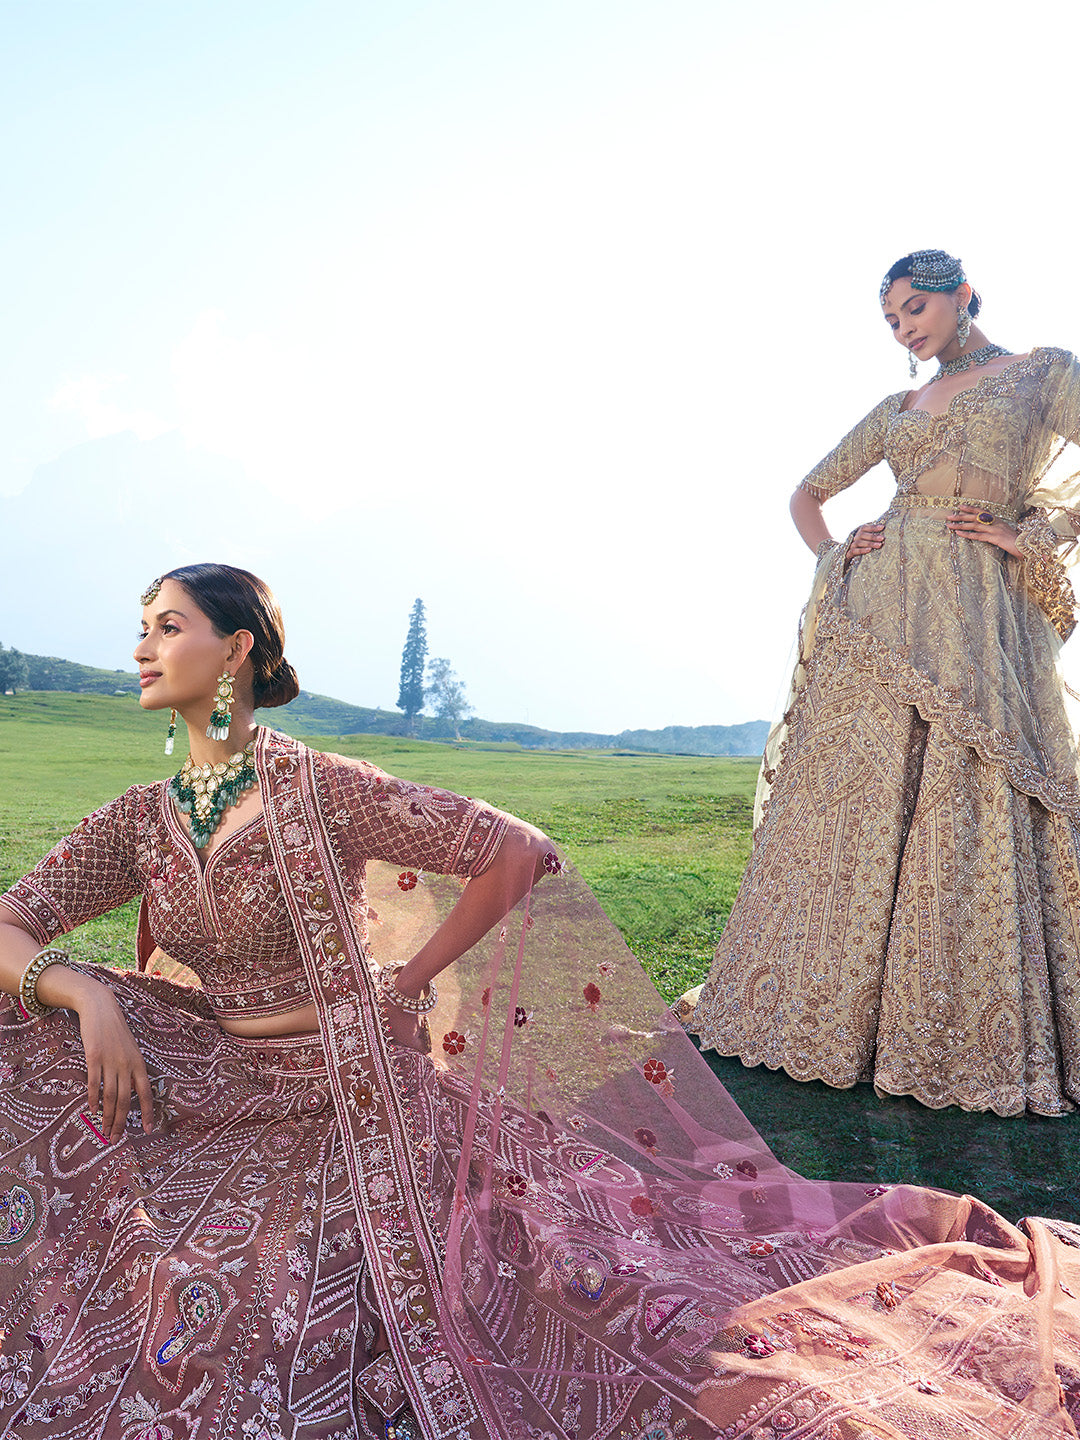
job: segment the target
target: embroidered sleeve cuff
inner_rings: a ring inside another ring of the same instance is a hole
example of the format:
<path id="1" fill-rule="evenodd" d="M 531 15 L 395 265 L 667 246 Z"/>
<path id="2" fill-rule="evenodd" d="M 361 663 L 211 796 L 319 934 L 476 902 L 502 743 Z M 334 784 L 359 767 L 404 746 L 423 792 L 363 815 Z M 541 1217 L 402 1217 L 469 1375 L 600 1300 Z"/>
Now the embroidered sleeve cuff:
<path id="1" fill-rule="evenodd" d="M 839 546 L 840 542 L 830 538 L 819 543 L 816 550 L 816 555 L 818 562 L 835 551 Z"/>
<path id="2" fill-rule="evenodd" d="M 510 817 L 480 801 L 467 817 L 455 846 L 453 859 L 448 868 L 449 873 L 471 877 L 479 875 L 491 864 L 505 834 Z"/>
<path id="3" fill-rule="evenodd" d="M 71 928 L 49 898 L 36 889 L 24 878 L 0 897 L 3 904 L 16 914 L 40 946 L 47 946 L 56 938 Z"/>
<path id="4" fill-rule="evenodd" d="M 815 476 L 819 471 L 813 471 L 800 482 L 797 488 L 808 493 L 821 503 L 829 499 L 833 491 L 825 484 L 815 483 Z"/>
<path id="5" fill-rule="evenodd" d="M 1058 534 L 1047 512 L 1042 509 L 1033 509 L 1024 516 L 1018 527 L 1016 539 L 1017 548 L 1025 558 L 1044 559 L 1052 557 L 1064 538 Z"/>

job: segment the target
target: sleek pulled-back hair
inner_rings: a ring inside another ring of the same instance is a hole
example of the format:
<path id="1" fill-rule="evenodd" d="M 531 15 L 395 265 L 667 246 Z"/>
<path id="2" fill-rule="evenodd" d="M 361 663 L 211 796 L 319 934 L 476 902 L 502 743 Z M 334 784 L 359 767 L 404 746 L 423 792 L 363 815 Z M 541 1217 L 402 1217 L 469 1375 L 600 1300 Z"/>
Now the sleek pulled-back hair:
<path id="1" fill-rule="evenodd" d="M 280 610 L 271 590 L 262 580 L 248 571 L 224 564 L 204 563 L 175 568 L 160 578 L 175 581 L 186 590 L 210 621 L 215 631 L 222 637 L 244 629 L 254 636 L 254 644 L 250 655 L 253 673 L 253 698 L 256 707 L 274 707 L 286 704 L 299 694 L 298 678 L 292 666 L 284 657 L 284 629 Z"/>
<path id="2" fill-rule="evenodd" d="M 893 281 L 902 278 L 912 279 L 914 288 L 920 289 L 951 292 L 958 288 L 965 278 L 960 261 L 943 251 L 917 251 L 900 258 L 888 270 L 881 284 L 881 295 L 882 301 Z M 951 264 L 957 276 L 955 283 L 920 284 L 919 280 L 928 260 L 947 270 Z M 977 316 L 981 307 L 981 296 L 973 289 L 967 309 L 972 318 Z"/>

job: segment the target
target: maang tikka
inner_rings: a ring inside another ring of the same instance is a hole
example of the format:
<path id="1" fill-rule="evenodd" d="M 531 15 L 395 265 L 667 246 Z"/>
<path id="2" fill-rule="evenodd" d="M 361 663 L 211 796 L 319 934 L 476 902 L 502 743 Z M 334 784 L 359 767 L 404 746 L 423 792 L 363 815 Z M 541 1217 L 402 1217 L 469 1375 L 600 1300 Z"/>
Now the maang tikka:
<path id="1" fill-rule="evenodd" d="M 222 741 L 228 738 L 231 719 L 231 707 L 233 699 L 233 678 L 226 669 L 218 679 L 215 703 L 206 732 L 207 738 Z"/>

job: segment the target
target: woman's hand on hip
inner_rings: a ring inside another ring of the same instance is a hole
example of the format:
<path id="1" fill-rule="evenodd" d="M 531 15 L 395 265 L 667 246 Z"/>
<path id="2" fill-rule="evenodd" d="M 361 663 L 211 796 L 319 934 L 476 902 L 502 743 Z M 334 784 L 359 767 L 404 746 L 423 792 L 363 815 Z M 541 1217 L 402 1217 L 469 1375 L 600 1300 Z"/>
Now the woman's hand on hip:
<path id="1" fill-rule="evenodd" d="M 79 1024 L 87 1063 L 87 1098 L 91 1115 L 100 1115 L 100 1132 L 114 1145 L 124 1134 L 133 1091 L 137 1094 L 144 1132 L 151 1133 L 153 1118 L 153 1100 L 146 1066 L 119 1005 L 106 985 L 95 983 L 78 1005 Z"/>
<path id="2" fill-rule="evenodd" d="M 882 547 L 883 541 L 884 522 L 868 522 L 856 530 L 849 544 L 845 557 L 846 561 L 869 553 Z"/>
<path id="3" fill-rule="evenodd" d="M 1006 522 L 994 516 L 988 511 L 972 505 L 962 505 L 946 519 L 947 528 L 956 534 L 975 541 L 991 544 L 1010 554 L 1020 557 L 1020 552 L 1016 544 L 1016 529 Z"/>

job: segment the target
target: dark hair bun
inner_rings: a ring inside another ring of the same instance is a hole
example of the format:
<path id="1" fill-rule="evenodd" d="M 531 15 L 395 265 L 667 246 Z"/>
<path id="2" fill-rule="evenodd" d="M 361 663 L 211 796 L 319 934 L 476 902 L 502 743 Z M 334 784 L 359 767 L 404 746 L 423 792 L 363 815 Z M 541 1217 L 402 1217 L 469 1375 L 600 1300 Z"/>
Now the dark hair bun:
<path id="1" fill-rule="evenodd" d="M 183 586 L 209 619 L 217 634 L 224 636 L 243 629 L 252 633 L 254 642 L 250 655 L 253 697 L 255 707 L 275 707 L 286 704 L 299 694 L 297 673 L 284 657 L 284 629 L 279 607 L 269 587 L 251 572 L 223 564 L 204 563 L 176 568 L 161 578 L 174 580 Z"/>
<path id="2" fill-rule="evenodd" d="M 300 689 L 297 675 L 293 666 L 283 658 L 265 684 L 256 683 L 254 687 L 254 699 L 256 707 L 273 708 L 287 704 L 297 697 Z"/>

